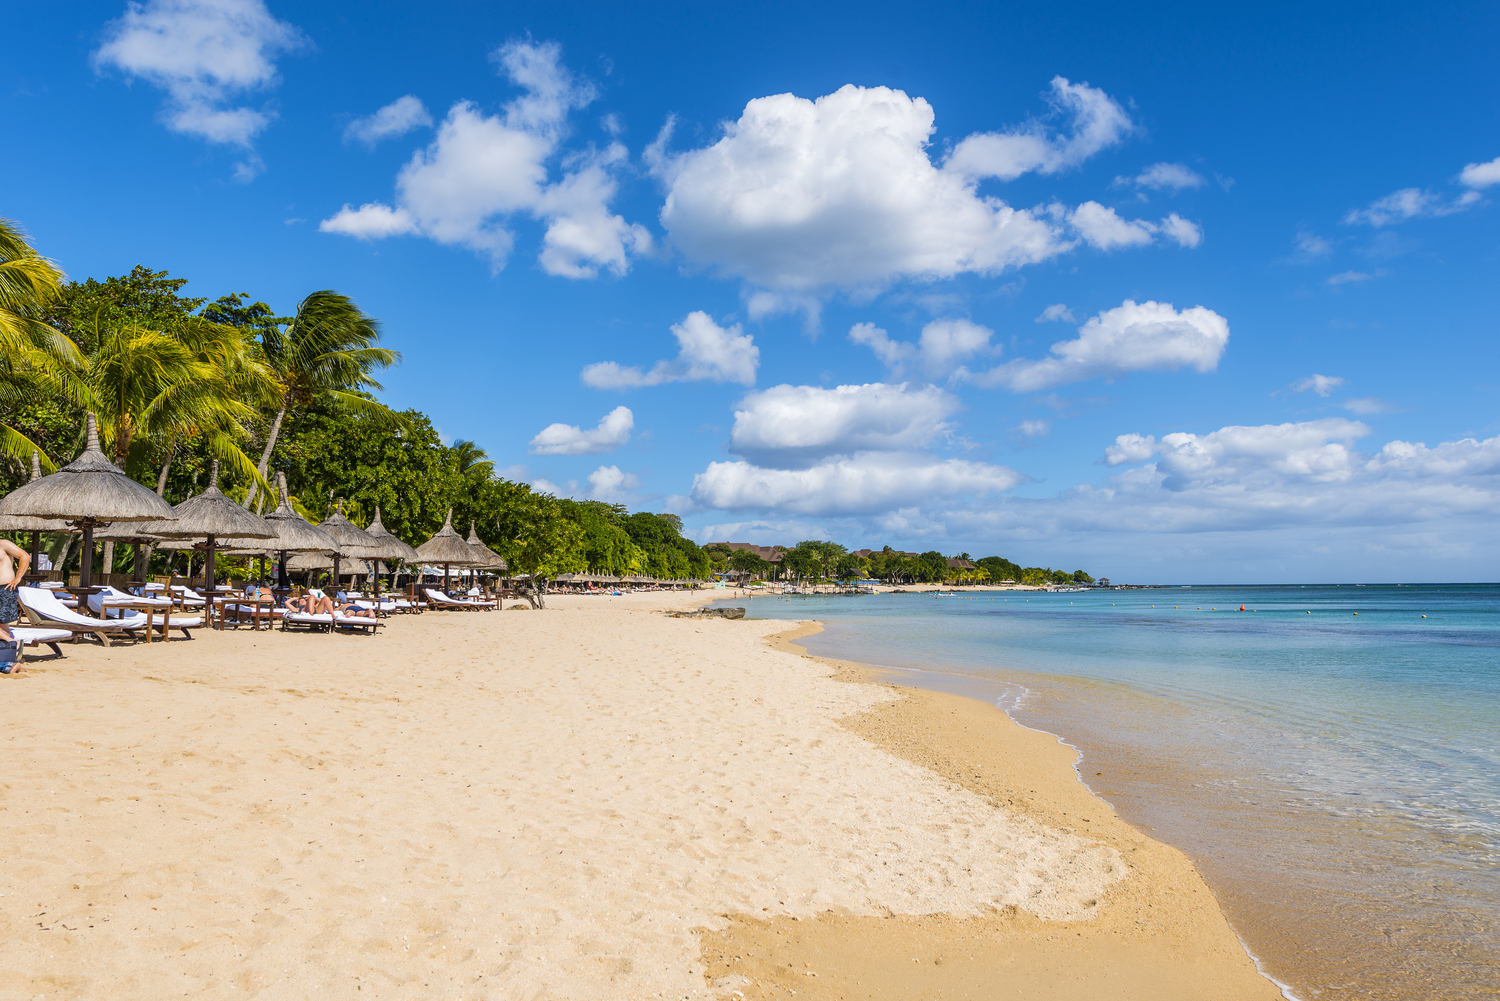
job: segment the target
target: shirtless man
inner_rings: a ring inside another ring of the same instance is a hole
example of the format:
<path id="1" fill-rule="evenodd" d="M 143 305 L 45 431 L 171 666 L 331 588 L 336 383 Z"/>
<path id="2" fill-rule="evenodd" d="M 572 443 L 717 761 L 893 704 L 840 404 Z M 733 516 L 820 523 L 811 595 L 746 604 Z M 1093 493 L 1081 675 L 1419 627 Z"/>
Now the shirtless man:
<path id="1" fill-rule="evenodd" d="M 19 619 L 18 588 L 30 565 L 30 555 L 11 541 L 0 537 L 0 641 L 8 644 L 16 642 L 8 626 Z M 0 674 L 23 673 L 25 669 L 21 657 L 21 648 L 16 644 L 14 662 L 0 661 Z"/>

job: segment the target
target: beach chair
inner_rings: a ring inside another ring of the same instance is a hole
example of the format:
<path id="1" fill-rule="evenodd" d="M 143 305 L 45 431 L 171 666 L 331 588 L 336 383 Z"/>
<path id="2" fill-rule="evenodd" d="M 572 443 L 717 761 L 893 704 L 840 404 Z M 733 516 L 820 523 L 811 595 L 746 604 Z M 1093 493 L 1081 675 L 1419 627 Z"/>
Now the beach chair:
<path id="1" fill-rule="evenodd" d="M 106 618 L 111 620 L 123 617 L 124 608 L 111 611 L 110 606 L 117 603 L 149 603 L 164 611 L 172 609 L 175 601 L 166 597 L 143 597 L 131 595 L 107 585 L 100 588 L 99 593 L 88 596 L 89 606 L 97 613 L 102 613 Z M 202 616 L 179 616 L 175 618 L 168 616 L 167 629 L 162 630 L 162 639 L 168 639 L 168 630 L 180 630 L 185 638 L 192 639 L 190 629 L 201 628 Z M 132 608 L 131 614 L 145 623 L 147 617 Z M 159 620 L 151 621 L 153 631 L 162 627 Z"/>
<path id="2" fill-rule="evenodd" d="M 65 630 L 75 634 L 95 635 L 105 647 L 110 646 L 113 638 L 128 636 L 133 640 L 139 638 L 138 633 L 146 625 L 146 616 L 141 614 L 113 619 L 97 619 L 83 615 L 65 606 L 50 589 L 23 587 L 17 589 L 20 604 L 34 627 Z"/>
<path id="3" fill-rule="evenodd" d="M 24 649 L 28 646 L 46 645 L 51 648 L 56 656 L 60 658 L 64 656 L 58 643 L 74 639 L 76 634 L 66 629 L 54 628 L 21 627 L 12 625 L 10 631 L 13 637 L 20 642 L 24 661 Z"/>
<path id="4" fill-rule="evenodd" d="M 289 612 L 281 618 L 283 631 L 290 631 L 294 627 L 323 632 L 362 630 L 367 634 L 373 634 L 381 624 L 378 619 L 360 616 L 351 616 L 335 613 L 309 613 Z"/>
<path id="5" fill-rule="evenodd" d="M 430 607 L 435 608 L 461 609 L 465 610 L 478 611 L 490 610 L 496 607 L 496 602 L 473 599 L 453 599 L 432 588 L 426 588 L 425 591 Z"/>
<path id="6" fill-rule="evenodd" d="M 197 609 L 202 608 L 207 604 L 207 600 L 202 595 L 184 586 L 174 585 L 168 588 L 180 607 L 186 609 Z"/>

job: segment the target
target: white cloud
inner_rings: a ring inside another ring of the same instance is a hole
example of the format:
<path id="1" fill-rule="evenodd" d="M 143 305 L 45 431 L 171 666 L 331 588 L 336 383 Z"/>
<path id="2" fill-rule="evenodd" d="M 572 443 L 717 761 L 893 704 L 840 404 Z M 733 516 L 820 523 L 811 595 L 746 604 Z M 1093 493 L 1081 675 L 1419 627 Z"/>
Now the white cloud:
<path id="1" fill-rule="evenodd" d="M 1102 92 L 1058 81 L 1056 94 L 1079 114 L 1078 131 L 1071 139 L 1050 140 L 1038 128 L 965 140 L 943 167 L 933 164 L 927 148 L 934 129 L 934 111 L 926 101 L 892 89 L 849 86 L 813 101 L 787 94 L 753 99 L 714 145 L 674 155 L 664 153 L 671 122 L 647 155 L 668 190 L 660 219 L 687 258 L 777 293 L 762 306 L 785 305 L 784 296 L 806 295 L 830 287 L 877 286 L 901 277 L 944 278 L 968 272 L 990 274 L 1053 257 L 1072 247 L 1048 214 L 1015 209 L 997 198 L 978 195 L 979 177 L 1069 166 L 1123 133 L 1124 113 Z"/>
<path id="2" fill-rule="evenodd" d="M 1117 177 L 1115 184 L 1120 185 L 1131 185 L 1142 188 L 1177 191 L 1184 189 L 1197 189 L 1206 183 L 1204 178 L 1183 164 L 1167 162 L 1159 162 L 1144 169 L 1141 174 L 1131 178 Z"/>
<path id="3" fill-rule="evenodd" d="M 320 226 L 322 231 L 372 238 L 400 233 L 419 233 L 443 244 L 463 246 L 487 256 L 497 270 L 504 265 L 516 239 L 507 224 L 522 213 L 547 223 L 539 260 L 546 273 L 576 278 L 592 278 L 602 269 L 624 275 L 631 255 L 651 248 L 650 232 L 608 211 L 617 190 L 616 172 L 629 156 L 620 143 L 563 157 L 565 171 L 559 182 L 550 182 L 548 164 L 560 154 L 570 113 L 593 101 L 595 88 L 577 79 L 561 64 L 561 49 L 554 43 L 511 42 L 492 53 L 492 60 L 523 93 L 505 106 L 501 115 L 489 116 L 468 100 L 453 105 L 430 146 L 416 152 L 398 175 L 395 207 L 371 202 L 354 211 L 347 206 Z M 408 220 L 405 228 L 391 228 L 390 219 Z"/>
<path id="4" fill-rule="evenodd" d="M 276 56 L 308 44 L 298 28 L 271 15 L 262 0 L 149 0 L 145 4 L 129 3 L 124 13 L 104 28 L 105 41 L 92 55 L 95 68 L 113 67 L 132 77 L 144 79 L 167 92 L 168 100 L 162 116 L 170 130 L 249 150 L 252 141 L 275 117 L 270 111 L 232 105 L 234 98 L 247 92 L 270 87 L 277 83 Z M 247 180 L 261 169 L 260 160 L 251 156 L 237 166 L 237 177 Z"/>
<path id="5" fill-rule="evenodd" d="M 566 491 L 562 488 L 548 480 L 539 478 L 532 481 L 530 485 L 535 492 L 550 495 L 556 497 L 562 497 L 570 495 L 574 491 L 570 490 Z"/>
<path id="6" fill-rule="evenodd" d="M 1500 156 L 1491 161 L 1483 163 L 1471 163 L 1465 166 L 1460 175 L 1460 182 L 1470 188 L 1481 189 L 1500 183 Z"/>
<path id="7" fill-rule="evenodd" d="M 925 325 L 916 344 L 892 340 L 885 330 L 868 323 L 854 324 L 848 335 L 852 342 L 870 347 L 874 354 L 898 376 L 914 361 L 932 379 L 944 378 L 963 371 L 963 363 L 974 356 L 995 352 L 990 342 L 993 330 L 962 318 L 934 320 Z"/>
<path id="8" fill-rule="evenodd" d="M 632 492 L 639 488 L 641 482 L 634 474 L 623 472 L 616 466 L 600 466 L 587 477 L 589 498 L 612 503 L 622 502 L 630 499 Z"/>
<path id="9" fill-rule="evenodd" d="M 597 454 L 611 451 L 627 443 L 634 425 L 632 410 L 620 405 L 603 417 L 595 429 L 586 431 L 577 426 L 554 423 L 545 428 L 530 441 L 532 455 L 580 455 Z"/>
<path id="10" fill-rule="evenodd" d="M 379 239 L 391 236 L 411 234 L 419 231 L 416 223 L 405 209 L 393 209 L 380 203 L 366 203 L 356 210 L 346 203 L 335 215 L 321 222 L 319 228 L 323 232 L 339 233 L 361 239 Z"/>
<path id="11" fill-rule="evenodd" d="M 1083 161 L 1106 148 L 1117 144 L 1134 129 L 1123 108 L 1105 93 L 1084 83 L 1074 84 L 1059 75 L 1051 81 L 1050 102 L 1056 111 L 1071 116 L 1073 131 L 1071 136 L 1054 136 L 1038 121 L 1010 131 L 970 135 L 956 146 L 945 165 L 947 170 L 970 177 L 1009 180 L 1031 171 L 1049 174 L 1080 165 Z"/>
<path id="12" fill-rule="evenodd" d="M 1181 217 L 1175 213 L 1171 213 L 1159 223 L 1162 234 L 1176 241 L 1181 246 L 1187 248 L 1197 247 L 1202 241 L 1203 237 L 1202 229 L 1196 224 Z"/>
<path id="13" fill-rule="evenodd" d="M 748 386 L 754 384 L 759 360 L 759 349 L 754 345 L 752 335 L 744 334 L 739 323 L 727 328 L 720 327 L 705 311 L 695 311 L 670 329 L 680 344 L 677 359 L 658 361 L 648 372 L 636 367 L 625 367 L 611 361 L 591 364 L 582 369 L 581 379 L 586 385 L 603 389 L 623 389 L 657 385 L 670 382 L 695 381 L 733 382 Z"/>
<path id="14" fill-rule="evenodd" d="M 947 420 L 962 407 L 958 398 L 935 386 L 913 388 L 904 383 L 896 385 L 875 383 L 832 388 L 783 385 L 746 396 L 736 409 L 731 438 L 731 450 L 757 464 L 787 468 L 808 466 L 831 456 L 876 451 L 901 451 L 919 449 L 951 431 Z"/>
<path id="15" fill-rule="evenodd" d="M 1307 258 L 1324 256 L 1332 252 L 1333 248 L 1329 241 L 1311 232 L 1302 231 L 1297 234 L 1296 241 L 1299 254 Z"/>
<path id="16" fill-rule="evenodd" d="M 1119 216 L 1114 209 L 1106 207 L 1095 201 L 1087 201 L 1071 213 L 1070 222 L 1086 242 L 1098 249 L 1106 250 L 1127 246 L 1139 246 L 1152 243 L 1157 229 L 1153 224 L 1140 220 L 1127 221 Z"/>
<path id="17" fill-rule="evenodd" d="M 1066 304 L 1058 303 L 1046 307 L 1041 314 L 1036 317 L 1034 322 L 1040 323 L 1058 321 L 1065 321 L 1071 323 L 1077 323 L 1076 318 Z"/>
<path id="18" fill-rule="evenodd" d="M 1296 394 L 1311 390 L 1317 395 L 1324 398 L 1328 397 L 1335 388 L 1345 385 L 1346 381 L 1343 377 L 1329 376 L 1314 374 L 1296 381 L 1290 385 L 1289 389 Z"/>
<path id="19" fill-rule="evenodd" d="M 1479 201 L 1481 196 L 1475 190 L 1450 201 L 1436 193 L 1413 187 L 1402 189 L 1374 201 L 1367 208 L 1350 210 L 1343 218 L 1345 224 L 1365 224 L 1379 228 L 1418 218 L 1441 217 L 1464 211 Z M 1479 165 L 1481 172 L 1489 165 Z"/>
<path id="20" fill-rule="evenodd" d="M 1069 222 L 1085 242 L 1101 250 L 1110 250 L 1120 247 L 1140 246 L 1153 243 L 1158 234 L 1162 234 L 1184 247 L 1196 247 L 1202 240 L 1202 231 L 1197 225 L 1173 213 L 1157 223 L 1141 220 L 1126 220 L 1119 216 L 1114 209 L 1106 207 L 1095 201 L 1087 201 L 1068 215 Z"/>
<path id="21" fill-rule="evenodd" d="M 1044 419 L 1027 419 L 1012 429 L 1013 434 L 1022 438 L 1032 438 L 1045 436 L 1051 433 L 1051 422 Z"/>
<path id="22" fill-rule="evenodd" d="M 1012 489 L 1026 478 L 1007 467 L 955 459 L 939 459 L 924 453 L 896 452 L 866 452 L 800 469 L 763 468 L 744 461 L 712 463 L 694 479 L 691 495 L 693 502 L 706 508 L 772 510 L 804 515 L 847 515 L 879 513 L 928 502 L 935 497 L 952 498 L 994 495 Z"/>
<path id="23" fill-rule="evenodd" d="M 1156 453 L 1157 443 L 1155 437 L 1131 433 L 1117 436 L 1115 444 L 1106 448 L 1105 460 L 1108 465 L 1115 466 L 1127 463 L 1135 464 L 1147 461 Z"/>
<path id="24" fill-rule="evenodd" d="M 1121 306 L 1101 312 L 1079 328 L 1079 338 L 1052 344 L 1050 357 L 1037 360 L 1018 359 L 969 377 L 978 385 L 1002 386 L 1015 392 L 1030 392 L 1093 378 L 1115 378 L 1134 371 L 1171 370 L 1190 367 L 1200 372 L 1214 371 L 1227 343 L 1230 331 L 1226 319 L 1201 305 L 1178 312 L 1168 303 L 1126 301 Z"/>
<path id="25" fill-rule="evenodd" d="M 371 147 L 383 139 L 397 137 L 418 128 L 430 127 L 434 121 L 424 104 L 415 95 L 406 95 L 379 109 L 371 115 L 355 119 L 349 123 L 344 132 L 345 141 L 357 141 Z"/>
<path id="26" fill-rule="evenodd" d="M 1339 405 L 1344 409 L 1362 416 L 1374 416 L 1392 412 L 1398 408 L 1386 402 L 1374 397 L 1353 398 Z"/>
<path id="27" fill-rule="evenodd" d="M 1329 277 L 1326 281 L 1328 285 L 1337 287 L 1341 285 L 1362 283 L 1378 277 L 1382 272 L 1369 273 L 1353 270 L 1349 270 Z"/>

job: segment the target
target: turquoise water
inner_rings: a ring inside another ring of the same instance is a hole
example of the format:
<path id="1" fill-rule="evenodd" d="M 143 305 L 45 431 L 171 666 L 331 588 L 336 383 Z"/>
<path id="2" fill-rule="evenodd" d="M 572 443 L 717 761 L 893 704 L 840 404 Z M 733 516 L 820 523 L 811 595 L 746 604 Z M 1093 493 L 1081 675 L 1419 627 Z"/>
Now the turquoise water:
<path id="1" fill-rule="evenodd" d="M 1171 588 L 1073 593 L 981 592 L 954 598 L 922 594 L 813 598 L 761 597 L 747 603 L 751 616 L 823 620 L 827 630 L 801 641 L 813 653 L 894 669 L 902 682 L 987 697 L 1025 725 L 1047 730 L 1081 749 L 1080 776 L 1132 823 L 1189 853 L 1212 886 L 1236 929 L 1266 971 L 1298 998 L 1464 998 L 1500 996 L 1500 585 L 1346 585 Z"/>

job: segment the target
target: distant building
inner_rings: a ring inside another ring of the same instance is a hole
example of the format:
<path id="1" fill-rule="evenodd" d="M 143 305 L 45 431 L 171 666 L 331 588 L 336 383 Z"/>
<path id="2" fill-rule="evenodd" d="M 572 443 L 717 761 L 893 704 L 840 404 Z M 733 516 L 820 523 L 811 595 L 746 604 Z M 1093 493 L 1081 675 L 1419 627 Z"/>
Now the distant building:
<path id="1" fill-rule="evenodd" d="M 1099 586 L 1107 587 L 1111 586 L 1110 580 L 1106 577 L 1102 577 L 1097 579 L 1095 583 Z"/>
<path id="2" fill-rule="evenodd" d="M 949 569 L 970 570 L 977 569 L 977 565 L 969 560 L 957 558 L 950 558 L 946 561 Z"/>
<path id="3" fill-rule="evenodd" d="M 772 563 L 782 562 L 783 558 L 781 550 L 785 547 L 767 546 L 761 546 L 739 542 L 713 542 L 705 544 L 704 548 L 713 547 L 722 547 L 734 551 L 748 551 L 758 556 L 764 561 Z"/>

